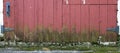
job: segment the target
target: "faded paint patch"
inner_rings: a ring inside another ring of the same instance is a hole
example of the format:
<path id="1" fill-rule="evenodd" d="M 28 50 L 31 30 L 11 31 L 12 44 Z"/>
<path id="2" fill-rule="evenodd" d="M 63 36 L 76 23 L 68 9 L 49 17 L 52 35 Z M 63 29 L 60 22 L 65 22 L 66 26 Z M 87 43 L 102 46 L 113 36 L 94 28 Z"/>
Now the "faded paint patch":
<path id="1" fill-rule="evenodd" d="M 69 0 L 65 0 L 66 4 L 69 4 Z"/>
<path id="2" fill-rule="evenodd" d="M 83 4 L 86 4 L 86 0 L 82 0 Z"/>

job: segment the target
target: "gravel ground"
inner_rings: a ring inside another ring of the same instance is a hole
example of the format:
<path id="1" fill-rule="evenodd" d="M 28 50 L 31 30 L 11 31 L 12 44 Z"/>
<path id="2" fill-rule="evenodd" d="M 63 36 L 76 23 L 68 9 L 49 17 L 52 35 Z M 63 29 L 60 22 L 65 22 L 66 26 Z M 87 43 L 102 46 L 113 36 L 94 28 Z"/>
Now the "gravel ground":
<path id="1" fill-rule="evenodd" d="M 15 48 L 1 48 L 0 51 L 0 53 L 80 53 L 89 52 L 93 52 L 91 51 L 58 51 L 60 50 L 52 51 L 20 51 L 19 49 Z"/>
<path id="2" fill-rule="evenodd" d="M 0 51 L 0 53 L 85 53 L 81 51 L 82 52 L 78 51 Z"/>

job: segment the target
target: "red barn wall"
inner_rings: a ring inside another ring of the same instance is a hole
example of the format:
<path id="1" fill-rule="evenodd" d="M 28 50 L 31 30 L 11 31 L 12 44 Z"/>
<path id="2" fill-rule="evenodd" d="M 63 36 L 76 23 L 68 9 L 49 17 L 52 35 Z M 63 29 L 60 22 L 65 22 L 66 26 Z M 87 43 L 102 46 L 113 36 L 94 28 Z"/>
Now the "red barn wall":
<path id="1" fill-rule="evenodd" d="M 24 33 L 25 28 L 29 28 L 30 30 L 34 30 L 38 27 L 51 28 L 55 30 L 61 31 L 64 27 L 68 28 L 69 31 L 72 31 L 72 29 L 74 26 L 77 32 L 81 32 L 85 31 L 86 32 L 90 32 L 94 30 L 98 31 L 103 34 L 107 32 L 106 29 L 108 28 L 112 28 L 117 26 L 117 0 L 8 0 L 4 0 L 4 9 L 6 9 L 6 2 L 10 2 L 10 6 L 11 12 L 10 10 L 10 15 L 8 18 L 6 15 L 6 10 L 4 10 L 4 26 L 7 27 L 13 28 L 17 31 L 23 31 Z M 85 1 L 85 3 L 83 2 Z"/>

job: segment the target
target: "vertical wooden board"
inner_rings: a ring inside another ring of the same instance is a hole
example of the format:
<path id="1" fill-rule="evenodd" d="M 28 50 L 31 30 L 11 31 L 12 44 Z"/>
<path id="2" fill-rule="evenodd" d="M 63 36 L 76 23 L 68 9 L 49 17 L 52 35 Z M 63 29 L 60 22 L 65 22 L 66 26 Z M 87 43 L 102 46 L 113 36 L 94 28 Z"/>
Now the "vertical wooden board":
<path id="1" fill-rule="evenodd" d="M 99 20 L 100 20 L 99 13 L 100 13 L 99 10 L 99 5 L 91 5 L 90 8 L 90 30 L 93 31 L 93 30 L 98 31 L 100 26 L 98 25 L 100 25 Z"/>
<path id="2" fill-rule="evenodd" d="M 76 10 L 75 12 L 76 8 L 76 5 L 70 5 L 70 22 L 71 30 L 72 32 L 73 28 L 76 28 Z"/>
<path id="3" fill-rule="evenodd" d="M 70 5 L 70 17 L 71 29 L 71 30 L 75 29 L 78 33 L 80 30 L 80 5 Z"/>
<path id="4" fill-rule="evenodd" d="M 21 30 L 19 31 L 23 31 L 24 25 L 23 21 L 24 22 L 23 18 L 24 20 L 23 13 L 24 15 L 23 8 L 23 0 L 16 0 L 15 3 L 16 7 L 15 8 L 15 25 L 16 29 Z"/>
<path id="5" fill-rule="evenodd" d="M 81 28 L 80 30 L 81 26 L 81 5 L 77 5 L 79 6 L 75 6 L 75 11 L 76 23 L 76 31 L 79 32 L 80 32 Z"/>
<path id="6" fill-rule="evenodd" d="M 56 24 L 58 23 L 57 16 L 57 0 L 53 0 L 53 29 L 56 30 L 57 30 L 57 25 Z"/>
<path id="7" fill-rule="evenodd" d="M 70 22 L 70 5 L 63 5 L 63 29 L 64 27 L 69 29 L 69 32 L 71 27 Z"/>
<path id="8" fill-rule="evenodd" d="M 44 13 L 43 8 L 44 10 L 43 5 L 43 0 L 35 0 L 34 3 L 34 26 L 35 24 L 34 28 L 36 31 L 37 28 L 41 28 L 43 25 L 43 11 Z"/>
<path id="9" fill-rule="evenodd" d="M 35 28 L 35 17 L 36 19 L 35 14 L 35 1 L 34 0 L 30 0 L 31 4 L 30 5 L 30 11 L 32 11 L 28 13 L 31 13 L 29 15 L 31 16 L 29 22 L 29 26 L 31 30 L 34 30 Z"/>
<path id="10" fill-rule="evenodd" d="M 105 34 L 106 33 L 107 25 L 107 11 L 108 13 L 107 9 L 107 5 L 101 5 L 100 8 L 100 30 L 101 34 Z"/>
<path id="11" fill-rule="evenodd" d="M 33 16 L 34 22 L 34 29 L 36 32 L 38 25 L 38 11 L 39 13 L 38 8 L 38 3 L 39 1 L 38 0 L 34 0 L 34 18 Z"/>
<path id="12" fill-rule="evenodd" d="M 14 3 L 15 5 L 18 5 L 14 8 L 14 12 L 15 13 L 14 16 L 15 18 L 14 18 L 14 21 L 15 21 L 15 31 L 18 31 L 19 26 L 18 26 L 19 23 L 18 23 L 18 19 L 19 18 L 18 15 L 20 14 L 18 12 L 19 12 L 18 6 L 19 7 L 19 3 L 18 2 L 20 2 L 17 0 L 14 1 Z M 23 30 L 21 29 L 21 30 Z M 17 13 L 18 13 L 18 14 Z"/>
<path id="13" fill-rule="evenodd" d="M 108 21 L 108 28 L 112 28 L 116 27 L 117 23 L 117 15 L 116 17 L 117 13 L 117 6 L 115 5 L 108 5 L 108 10 L 107 8 L 108 12 L 108 19 L 107 17 Z"/>
<path id="14" fill-rule="evenodd" d="M 33 29 L 34 27 L 34 1 L 32 0 L 24 0 L 24 20 L 25 28 Z"/>
<path id="15" fill-rule="evenodd" d="M 8 18 L 7 23 L 8 21 L 8 27 L 13 28 L 14 28 L 14 1 L 13 0 L 9 0 L 10 4 L 10 16 L 6 18 Z M 6 2 L 8 2 L 7 0 Z"/>
<path id="16" fill-rule="evenodd" d="M 117 9 L 116 11 L 117 7 L 116 5 L 108 5 L 108 7 L 107 12 L 108 10 L 108 14 L 107 21 L 108 19 L 107 24 L 108 22 L 107 27 L 108 28 L 115 28 L 117 25 L 117 15 L 116 17 L 117 13 Z M 117 38 L 117 34 L 114 32 L 109 32 L 108 30 L 107 35 L 107 41 L 116 41 L 117 40 L 116 36 Z"/>
<path id="17" fill-rule="evenodd" d="M 89 13 L 90 13 L 89 10 L 89 5 L 81 5 L 81 21 L 80 19 L 81 22 L 80 23 L 81 27 L 80 25 L 81 29 L 81 32 L 84 32 L 89 31 L 89 20 L 90 22 Z"/>
<path id="18" fill-rule="evenodd" d="M 54 29 L 58 31 L 61 31 L 62 27 L 62 0 L 54 0 Z"/>
<path id="19" fill-rule="evenodd" d="M 24 8 L 23 7 L 24 15 L 23 16 L 24 17 L 24 29 L 28 28 L 29 27 L 29 24 L 28 24 L 29 22 L 28 21 L 29 21 L 29 17 L 28 16 L 30 15 L 28 14 L 29 13 L 28 10 L 29 10 L 29 7 L 28 7 L 29 5 L 25 3 L 29 3 L 29 2 L 27 2 L 28 0 L 24 0 L 24 3 L 23 4 L 25 5 L 23 6 Z M 28 8 L 28 9 L 27 9 Z"/>
<path id="20" fill-rule="evenodd" d="M 6 19 L 5 24 L 7 25 L 4 27 L 11 27 L 9 26 L 11 22 L 10 21 L 10 15 L 8 18 L 6 11 L 6 3 L 8 2 L 12 2 L 10 0 L 6 0 L 4 6 L 5 4 L 5 15 L 4 19 Z M 11 10 L 11 7 L 10 8 Z M 11 12 L 10 13 L 11 15 Z"/>
<path id="21" fill-rule="evenodd" d="M 7 21 L 8 19 L 6 15 L 6 9 L 5 11 L 6 7 L 6 1 L 8 0 L 3 0 L 3 10 L 4 8 L 3 14 L 3 18 L 4 26 L 7 27 L 8 23 Z"/>
<path id="22" fill-rule="evenodd" d="M 89 34 L 90 36 L 89 31 L 90 25 L 89 27 L 90 21 L 89 12 L 90 14 L 89 9 L 89 5 L 81 5 L 81 12 L 80 16 L 81 16 L 80 24 L 81 30 L 81 34 L 86 34 L 84 35 L 85 36 L 81 35 L 87 39 L 85 40 L 90 40 L 90 38 Z"/>
<path id="23" fill-rule="evenodd" d="M 43 11 L 44 13 L 43 9 L 44 10 L 43 6 L 44 8 L 43 4 L 44 6 L 43 0 L 37 0 L 36 4 L 37 3 L 36 9 L 35 13 L 36 11 L 37 21 L 37 27 L 42 27 L 43 25 Z"/>
<path id="24" fill-rule="evenodd" d="M 117 1 L 119 0 L 108 0 L 108 4 L 117 4 Z"/>
<path id="25" fill-rule="evenodd" d="M 29 28 L 29 23 L 30 17 L 29 13 L 31 13 L 30 8 L 31 6 L 28 5 L 30 4 L 29 0 L 24 0 L 24 26 L 25 30 L 27 28 Z M 26 5 L 26 3 L 27 3 L 27 4 Z"/>
<path id="26" fill-rule="evenodd" d="M 107 24 L 108 22 L 107 27 L 108 28 L 115 28 L 117 25 L 117 15 L 116 17 L 117 13 L 117 9 L 116 11 L 117 7 L 116 5 L 108 5 L 108 10 L 107 8 L 108 14 L 107 21 L 108 19 Z M 107 35 L 108 36 L 107 39 L 108 37 L 107 41 L 116 41 L 117 40 L 116 36 L 117 38 L 117 34 L 114 32 L 109 32 L 108 30 Z"/>
<path id="27" fill-rule="evenodd" d="M 52 28 L 53 26 L 53 0 L 44 0 L 44 14 L 43 12 L 44 20 L 43 18 L 44 22 L 43 20 L 44 26 L 44 27 L 48 27 Z"/>

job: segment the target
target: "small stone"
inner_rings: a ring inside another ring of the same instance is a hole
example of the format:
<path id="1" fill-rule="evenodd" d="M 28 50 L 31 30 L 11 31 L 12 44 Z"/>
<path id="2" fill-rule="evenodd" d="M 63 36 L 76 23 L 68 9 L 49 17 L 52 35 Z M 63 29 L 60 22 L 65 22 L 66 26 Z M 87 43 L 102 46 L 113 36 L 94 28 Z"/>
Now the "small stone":
<path id="1" fill-rule="evenodd" d="M 43 51 L 50 51 L 50 49 L 48 48 L 42 48 Z"/>

